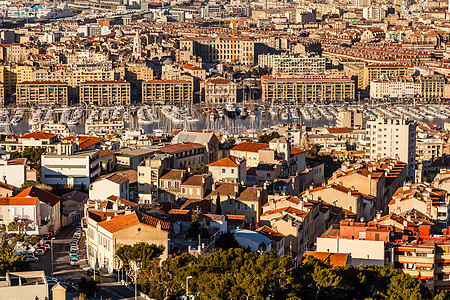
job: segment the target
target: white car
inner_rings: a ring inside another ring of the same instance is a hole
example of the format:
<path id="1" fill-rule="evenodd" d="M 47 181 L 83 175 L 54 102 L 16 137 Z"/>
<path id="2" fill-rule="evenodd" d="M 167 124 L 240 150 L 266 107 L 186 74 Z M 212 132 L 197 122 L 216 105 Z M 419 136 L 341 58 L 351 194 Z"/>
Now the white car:
<path id="1" fill-rule="evenodd" d="M 70 263 L 70 265 L 78 265 L 78 259 L 76 258 L 71 258 Z"/>

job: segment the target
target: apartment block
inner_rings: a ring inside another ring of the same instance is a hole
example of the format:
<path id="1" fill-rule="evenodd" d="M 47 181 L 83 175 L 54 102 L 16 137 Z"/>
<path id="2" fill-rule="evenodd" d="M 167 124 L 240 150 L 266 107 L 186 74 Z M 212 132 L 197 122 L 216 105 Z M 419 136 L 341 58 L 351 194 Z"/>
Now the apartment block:
<path id="1" fill-rule="evenodd" d="M 80 103 L 84 103 L 94 105 L 125 105 L 130 104 L 130 83 L 125 81 L 88 81 L 80 83 L 79 88 L 79 95 Z"/>
<path id="2" fill-rule="evenodd" d="M 193 38 L 185 38 L 180 41 L 180 51 L 190 55 L 191 56 L 200 56 L 204 61 L 213 62 L 218 62 L 239 63 L 245 65 L 253 65 L 255 58 L 255 45 L 254 41 L 248 38 L 216 37 L 197 37 Z"/>
<path id="3" fill-rule="evenodd" d="M 395 119 L 379 118 L 376 120 L 367 122 L 367 132 L 366 136 L 367 146 L 367 157 L 371 159 L 390 158 L 397 159 L 407 163 L 407 173 L 409 178 L 414 178 L 415 164 L 416 140 L 416 123 L 413 121 L 402 119 Z"/>
<path id="4" fill-rule="evenodd" d="M 67 83 L 60 81 L 26 81 L 17 84 L 16 89 L 16 103 L 19 105 L 30 105 L 34 106 L 43 105 L 68 105 L 68 87 Z"/>
<path id="5" fill-rule="evenodd" d="M 341 101 L 350 100 L 355 98 L 355 84 L 353 80 L 344 78 L 282 78 L 274 79 L 268 76 L 262 76 L 262 99 L 267 102 L 276 101 L 302 102 L 331 101 Z"/>
<path id="6" fill-rule="evenodd" d="M 66 185 L 75 186 L 84 185 L 85 187 L 89 187 L 91 182 L 98 178 L 100 173 L 100 165 L 99 150 L 94 150 L 92 151 L 85 151 L 70 155 L 60 155 L 46 154 L 41 156 L 42 174 L 42 183 L 50 185 Z"/>
<path id="7" fill-rule="evenodd" d="M 314 56 L 310 56 L 295 54 L 264 54 L 258 56 L 258 65 L 263 68 L 266 67 L 272 70 L 272 76 L 277 76 L 284 77 L 288 77 L 302 75 L 322 74 L 325 73 L 326 65 L 326 58 L 319 57 Z"/>
<path id="8" fill-rule="evenodd" d="M 229 79 L 219 78 L 211 78 L 201 82 L 201 90 L 202 88 L 205 103 L 210 104 L 216 104 L 237 103 L 237 84 Z"/>
<path id="9" fill-rule="evenodd" d="M 143 83 L 142 94 L 142 102 L 144 103 L 148 102 L 159 103 L 169 103 L 192 102 L 193 100 L 193 86 L 192 82 L 187 81 L 183 80 L 151 80 Z"/>
<path id="10" fill-rule="evenodd" d="M 410 77 L 413 73 L 413 69 L 405 65 L 395 64 L 368 64 L 364 66 L 363 77 L 362 87 L 364 89 L 368 87 L 371 81 L 379 80 L 381 78 L 386 76 L 394 78 L 401 77 Z"/>

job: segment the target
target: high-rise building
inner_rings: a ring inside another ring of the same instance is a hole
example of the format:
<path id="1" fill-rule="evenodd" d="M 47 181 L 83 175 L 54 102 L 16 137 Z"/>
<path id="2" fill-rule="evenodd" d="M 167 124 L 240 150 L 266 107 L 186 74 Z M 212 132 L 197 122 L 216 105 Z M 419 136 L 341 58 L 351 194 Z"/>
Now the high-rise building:
<path id="1" fill-rule="evenodd" d="M 385 158 L 387 157 L 400 160 L 407 163 L 407 176 L 412 180 L 414 179 L 415 165 L 416 139 L 416 122 L 405 119 L 389 119 L 380 117 L 376 120 L 367 122 L 367 134 L 366 138 L 367 142 L 367 156 L 372 160 L 379 158 Z"/>

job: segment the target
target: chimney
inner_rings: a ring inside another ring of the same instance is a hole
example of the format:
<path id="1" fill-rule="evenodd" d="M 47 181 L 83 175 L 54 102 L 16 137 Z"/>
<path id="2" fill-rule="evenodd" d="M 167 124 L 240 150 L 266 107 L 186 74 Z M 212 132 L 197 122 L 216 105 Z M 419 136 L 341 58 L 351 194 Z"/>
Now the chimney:
<path id="1" fill-rule="evenodd" d="M 300 199 L 298 206 L 298 209 L 303 211 L 304 209 L 304 203 L 303 199 Z"/>
<path id="2" fill-rule="evenodd" d="M 234 187 L 234 192 L 237 193 L 239 192 L 239 187 L 237 183 Z"/>
<path id="3" fill-rule="evenodd" d="M 447 240 L 447 229 L 444 229 L 443 232 L 443 236 L 444 240 Z"/>
<path id="4" fill-rule="evenodd" d="M 403 221 L 403 226 L 406 227 L 408 226 L 408 221 L 406 220 Z"/>
<path id="5" fill-rule="evenodd" d="M 113 204 L 113 210 L 115 211 L 119 210 L 118 204 L 119 203 L 115 202 Z"/>
<path id="6" fill-rule="evenodd" d="M 380 219 L 381 217 L 381 211 L 377 211 L 376 214 L 376 220 Z"/>
<path id="7" fill-rule="evenodd" d="M 99 205 L 97 201 L 95 201 L 94 205 L 94 209 L 98 210 L 99 209 Z"/>
<path id="8" fill-rule="evenodd" d="M 258 188 L 257 190 L 257 197 L 260 198 L 261 194 L 261 192 Z"/>
<path id="9" fill-rule="evenodd" d="M 102 208 L 103 213 L 104 212 L 107 212 L 107 207 L 106 206 Z"/>

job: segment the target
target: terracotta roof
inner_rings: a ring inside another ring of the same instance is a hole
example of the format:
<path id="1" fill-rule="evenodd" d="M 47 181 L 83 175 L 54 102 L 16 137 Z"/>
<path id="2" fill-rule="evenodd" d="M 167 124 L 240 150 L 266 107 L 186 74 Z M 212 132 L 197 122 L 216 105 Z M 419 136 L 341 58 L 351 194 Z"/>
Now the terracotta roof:
<path id="1" fill-rule="evenodd" d="M 35 186 L 33 186 L 24 190 L 15 196 L 16 197 L 37 197 L 40 201 L 48 204 L 52 206 L 56 205 L 61 199 L 62 198 L 58 196 L 39 188 Z"/>
<path id="2" fill-rule="evenodd" d="M 116 154 L 115 153 L 111 151 L 100 149 L 99 153 L 99 157 L 103 157 L 108 156 Z"/>
<path id="3" fill-rule="evenodd" d="M 243 201 L 249 201 L 258 202 L 260 201 L 263 188 L 261 187 L 247 187 L 240 193 L 236 200 Z"/>
<path id="4" fill-rule="evenodd" d="M 134 212 L 132 213 L 123 215 L 119 215 L 114 217 L 110 220 L 104 221 L 97 224 L 112 233 L 113 233 L 138 225 L 145 225 L 156 228 L 159 223 L 161 226 L 161 230 L 168 232 L 170 227 L 170 223 L 166 222 L 142 213 L 138 212 Z"/>
<path id="5" fill-rule="evenodd" d="M 0 197 L 0 204 L 1 206 L 10 205 L 18 206 L 21 205 L 36 205 L 38 201 L 38 198 L 36 197 Z"/>
<path id="6" fill-rule="evenodd" d="M 67 137 L 61 138 L 62 141 L 75 141 L 78 137 L 80 148 L 80 150 L 83 150 L 93 146 L 100 143 L 102 140 L 102 138 L 89 136 L 69 136 Z"/>
<path id="7" fill-rule="evenodd" d="M 171 154 L 174 153 L 186 151 L 196 149 L 206 148 L 204 145 L 196 143 L 180 143 L 176 144 L 173 144 L 164 146 L 159 149 L 162 152 Z"/>
<path id="8" fill-rule="evenodd" d="M 269 145 L 265 143 L 259 143 L 245 142 L 237 145 L 230 150 L 235 151 L 253 152 L 257 152 L 260 150 L 264 149 L 269 148 Z"/>
<path id="9" fill-rule="evenodd" d="M 176 169 L 172 169 L 165 172 L 160 178 L 160 180 L 183 180 L 186 171 L 184 170 Z"/>
<path id="10" fill-rule="evenodd" d="M 109 197 L 108 196 L 107 200 L 118 203 L 120 205 L 127 205 L 131 207 L 135 207 L 138 206 L 138 203 L 133 202 L 119 197 L 114 195 L 113 195 Z"/>
<path id="11" fill-rule="evenodd" d="M 144 82 L 144 84 L 191 84 L 191 82 L 184 80 L 151 80 Z"/>
<path id="12" fill-rule="evenodd" d="M 208 164 L 208 166 L 211 166 L 216 167 L 214 166 L 223 167 L 237 167 L 242 160 L 240 158 L 233 156 L 229 156 L 215 162 Z"/>
<path id="13" fill-rule="evenodd" d="M 97 85 L 104 84 L 124 84 L 129 85 L 130 83 L 126 81 L 115 81 L 107 80 L 105 81 L 89 81 L 81 82 L 80 85 L 84 85 L 93 84 Z"/>
<path id="14" fill-rule="evenodd" d="M 26 163 L 27 159 L 25 158 L 17 158 L 15 159 L 11 159 L 7 160 L 7 165 L 24 165 Z"/>
<path id="15" fill-rule="evenodd" d="M 328 262 L 334 267 L 338 266 L 342 267 L 346 265 L 349 257 L 349 253 L 338 253 L 322 252 L 306 251 L 303 256 L 304 258 L 303 263 L 305 263 L 307 259 L 308 256 L 312 256 L 317 258 L 323 261 Z"/>
<path id="16" fill-rule="evenodd" d="M 209 194 L 206 198 L 210 199 L 218 194 L 221 196 L 231 196 L 236 197 L 239 193 L 240 187 L 239 189 L 239 184 L 235 183 L 223 182 L 224 183 L 219 183 L 216 185 L 216 189 Z"/>
<path id="17" fill-rule="evenodd" d="M 207 199 L 188 199 L 182 204 L 180 208 L 184 210 L 196 210 L 203 212 L 207 212 L 211 211 L 211 200 Z"/>
<path id="18" fill-rule="evenodd" d="M 292 147 L 291 148 L 291 155 L 294 155 L 305 152 L 306 151 L 298 148 Z"/>
<path id="19" fill-rule="evenodd" d="M 31 132 L 33 133 L 28 133 L 23 135 L 20 137 L 18 138 L 29 139 L 51 139 L 57 136 L 54 134 L 45 133 L 39 132 Z"/>
<path id="20" fill-rule="evenodd" d="M 350 133 L 350 132 L 349 128 L 345 127 L 341 127 L 343 128 L 327 128 L 327 131 L 331 134 L 345 134 Z"/>
<path id="21" fill-rule="evenodd" d="M 257 228 L 255 231 L 264 235 L 270 239 L 275 241 L 277 242 L 281 241 L 284 237 L 284 235 L 271 228 L 270 228 L 267 226 L 264 226 Z"/>
<path id="22" fill-rule="evenodd" d="M 92 211 L 91 211 L 88 211 L 88 217 L 92 219 L 97 222 L 99 222 L 107 220 L 108 217 L 112 217 L 111 218 L 115 216 L 115 213 L 113 212 Z"/>
<path id="23" fill-rule="evenodd" d="M 110 173 L 112 174 L 107 174 L 102 176 L 96 180 L 95 179 L 94 183 L 98 182 L 102 180 L 108 180 L 117 184 L 122 184 L 128 181 L 129 180 L 127 176 L 122 175 L 118 173 Z"/>
<path id="24" fill-rule="evenodd" d="M 60 81 L 25 81 L 17 83 L 17 85 L 64 85 L 64 86 L 68 85 L 68 83 Z"/>
<path id="25" fill-rule="evenodd" d="M 12 191 L 14 190 L 14 186 L 12 185 L 1 182 L 0 183 L 0 188 L 6 189 Z"/>
<path id="26" fill-rule="evenodd" d="M 203 186 L 205 182 L 205 179 L 209 176 L 205 175 L 192 175 L 183 182 L 182 183 L 181 185 L 196 186 Z"/>
<path id="27" fill-rule="evenodd" d="M 69 200 L 77 202 L 81 202 L 89 198 L 89 195 L 85 193 L 81 192 L 77 190 L 75 190 L 68 193 L 62 195 L 62 202 L 67 201 Z"/>
<path id="28" fill-rule="evenodd" d="M 305 216 L 309 213 L 306 212 L 293 207 L 285 207 L 281 208 L 272 210 L 269 210 L 263 213 L 261 216 L 266 216 L 275 214 L 284 213 L 294 216 L 302 218 L 307 217 Z"/>

